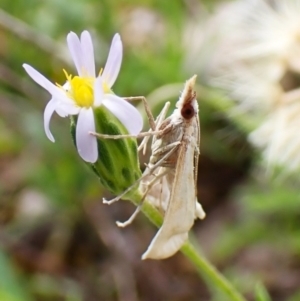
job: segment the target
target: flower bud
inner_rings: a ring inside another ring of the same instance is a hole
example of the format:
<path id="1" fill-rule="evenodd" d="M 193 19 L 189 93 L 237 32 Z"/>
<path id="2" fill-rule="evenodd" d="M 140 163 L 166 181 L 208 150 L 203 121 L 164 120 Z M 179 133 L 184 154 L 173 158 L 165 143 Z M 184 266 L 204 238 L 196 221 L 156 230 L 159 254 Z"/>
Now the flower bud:
<path id="1" fill-rule="evenodd" d="M 94 163 L 88 163 L 99 178 L 102 185 L 112 193 L 116 195 L 120 194 L 133 184 L 142 175 L 139 166 L 137 143 L 135 138 L 107 139 L 97 137 L 98 149 L 98 160 Z M 128 134 L 127 130 L 121 122 L 107 109 L 103 106 L 94 108 L 94 113 L 96 132 L 109 135 L 121 135 Z M 74 116 L 71 120 L 71 133 L 76 146 L 76 128 L 77 116 Z M 131 195 L 138 191 L 136 187 L 126 195 Z"/>

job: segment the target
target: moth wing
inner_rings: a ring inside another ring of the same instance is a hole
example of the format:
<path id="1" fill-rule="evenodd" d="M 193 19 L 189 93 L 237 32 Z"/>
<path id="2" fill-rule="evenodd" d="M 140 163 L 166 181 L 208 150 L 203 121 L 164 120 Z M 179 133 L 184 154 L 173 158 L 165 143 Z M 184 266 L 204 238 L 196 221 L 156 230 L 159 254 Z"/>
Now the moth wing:
<path id="1" fill-rule="evenodd" d="M 197 166 L 198 168 L 200 149 L 199 151 L 200 143 L 200 127 L 199 116 L 197 113 L 196 120 L 196 125 L 198 135 L 197 136 L 197 140 L 196 144 L 197 148 L 194 154 L 194 167 L 195 165 L 194 173 L 196 197 L 195 203 L 196 201 L 196 214 L 195 218 L 204 219 L 206 215 L 203 209 L 201 204 L 198 202 L 197 195 L 197 186 L 198 170 Z"/>
<path id="2" fill-rule="evenodd" d="M 155 259 L 163 259 L 171 256 L 177 252 L 188 238 L 188 232 L 193 225 L 196 214 L 195 189 L 194 172 L 194 156 L 195 146 L 191 143 L 186 143 L 184 140 L 181 145 L 176 168 L 175 176 L 167 209 L 162 226 L 153 239 L 146 252 L 143 254 L 142 259 L 150 258 Z"/>
<path id="3" fill-rule="evenodd" d="M 170 198 L 170 192 L 171 194 L 167 180 L 165 176 L 163 176 L 163 177 L 157 180 L 153 186 L 148 192 L 147 195 L 147 201 L 151 204 L 161 212 L 163 213 L 166 212 L 168 206 L 168 202 Z M 160 167 L 159 171 L 158 172 L 158 176 L 162 173 L 166 172 L 164 167 Z M 152 174 L 150 177 L 149 175 L 149 179 L 153 179 L 154 177 Z"/>
<path id="4" fill-rule="evenodd" d="M 197 197 L 196 200 L 196 218 L 203 219 L 205 218 L 206 214 L 203 209 L 202 205 L 198 202 Z"/>
<path id="5" fill-rule="evenodd" d="M 164 259 L 169 257 L 176 253 L 181 247 L 188 238 L 188 232 L 186 232 L 178 234 L 171 234 L 162 226 L 153 239 L 145 253 L 142 255 L 142 259 Z"/>

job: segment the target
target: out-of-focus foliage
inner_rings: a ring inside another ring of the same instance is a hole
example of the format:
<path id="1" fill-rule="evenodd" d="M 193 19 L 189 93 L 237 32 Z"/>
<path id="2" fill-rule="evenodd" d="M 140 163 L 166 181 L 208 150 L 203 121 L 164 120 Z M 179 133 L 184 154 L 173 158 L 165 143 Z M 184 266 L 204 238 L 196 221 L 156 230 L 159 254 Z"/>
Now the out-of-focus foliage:
<path id="1" fill-rule="evenodd" d="M 21 300 L 28 301 L 33 300 L 28 294 L 25 287 L 16 271 L 12 264 L 7 257 L 2 251 L 0 254 L 0 263 L 1 267 L 0 280 L 1 285 L 0 290 L 0 300 L 16 301 Z"/>
<path id="2" fill-rule="evenodd" d="M 22 67 L 25 62 L 33 66 L 53 82 L 64 84 L 63 68 L 70 72 L 75 72 L 64 40 L 69 31 L 80 32 L 86 28 L 92 34 L 98 71 L 104 65 L 113 33 L 120 32 L 124 45 L 124 58 L 119 78 L 113 88 L 118 95 L 128 96 L 147 95 L 151 107 L 156 115 L 167 100 L 174 103 L 182 88 L 184 81 L 194 73 L 198 73 L 198 94 L 201 124 L 201 151 L 198 186 L 199 198 L 207 213 L 207 219 L 194 225 L 196 237 L 206 256 L 251 300 L 269 300 L 267 290 L 272 300 L 299 300 L 300 272 L 299 175 L 286 175 L 284 165 L 281 170 L 268 169 L 259 151 L 248 144 L 247 135 L 260 124 L 263 114 L 238 114 L 234 112 L 236 100 L 230 93 L 225 94 L 210 83 L 219 76 L 209 68 L 217 65 L 222 56 L 212 57 L 218 49 L 216 30 L 213 19 L 237 1 L 175 1 L 57 0 L 0 0 L 0 301 L 108 300 L 210 300 L 225 300 L 201 281 L 193 268 L 180 254 L 161 262 L 141 261 L 140 257 L 156 231 L 142 215 L 128 228 L 120 229 L 115 226 L 115 220 L 126 220 L 135 208 L 124 202 L 108 207 L 102 204 L 101 199 L 106 194 L 95 176 L 80 159 L 71 139 L 68 119 L 54 117 L 50 127 L 56 140 L 55 144 L 47 140 L 43 127 L 43 110 L 50 97 L 26 75 Z M 264 283 L 255 292 L 256 283 Z M 148 159 L 141 156 L 141 163 Z"/>

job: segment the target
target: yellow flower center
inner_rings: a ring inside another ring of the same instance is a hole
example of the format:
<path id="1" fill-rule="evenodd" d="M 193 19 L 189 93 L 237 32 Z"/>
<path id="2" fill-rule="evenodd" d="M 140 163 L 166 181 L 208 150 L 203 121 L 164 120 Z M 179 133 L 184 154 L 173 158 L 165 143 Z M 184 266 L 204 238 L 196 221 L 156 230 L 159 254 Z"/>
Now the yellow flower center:
<path id="1" fill-rule="evenodd" d="M 72 97 L 78 106 L 88 108 L 92 106 L 94 102 L 94 94 L 93 89 L 94 79 L 92 78 L 83 78 L 76 76 L 74 78 L 69 81 L 71 89 L 70 89 L 69 93 L 71 93 Z"/>
<path id="2" fill-rule="evenodd" d="M 85 107 L 88 108 L 94 105 L 94 86 L 95 78 L 91 77 L 82 77 L 69 75 L 65 70 L 63 70 L 67 79 L 67 81 L 69 84 L 69 88 L 64 90 L 67 94 L 69 98 L 73 99 L 76 104 L 81 107 Z M 108 86 L 104 81 L 102 85 L 102 86 L 104 93 L 112 93 L 111 89 Z M 58 85 L 58 86 L 62 88 L 62 87 Z M 101 70 L 100 73 L 101 75 Z"/>

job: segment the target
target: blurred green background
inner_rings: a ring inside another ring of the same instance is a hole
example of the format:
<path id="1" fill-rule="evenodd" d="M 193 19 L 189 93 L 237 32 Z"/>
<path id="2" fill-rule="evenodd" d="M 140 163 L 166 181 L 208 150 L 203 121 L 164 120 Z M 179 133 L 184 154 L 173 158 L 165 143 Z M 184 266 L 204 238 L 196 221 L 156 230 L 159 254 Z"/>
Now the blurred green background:
<path id="1" fill-rule="evenodd" d="M 198 77 L 198 87 L 201 127 L 201 150 L 198 185 L 199 199 L 208 215 L 204 221 L 197 221 L 194 227 L 196 237 L 206 257 L 222 271 L 249 300 L 254 300 L 254 288 L 263 283 L 273 300 L 300 301 L 300 241 L 299 178 L 297 174 L 287 175 L 282 169 L 268 173 L 259 152 L 247 142 L 247 136 L 256 121 L 252 115 L 231 116 L 229 112 L 234 103 L 225 94 L 209 85 L 210 47 L 214 47 L 214 36 L 202 43 L 201 52 L 195 45 L 210 33 L 203 21 L 213 16 L 222 3 L 218 1 L 177 0 L 173 1 L 61 0 L 0 0 L 0 267 L 0 301 L 80 301 L 109 300 L 131 301 L 170 300 L 174 301 L 225 300 L 213 287 L 207 286 L 187 260 L 179 253 L 169 259 L 161 261 L 141 261 L 140 257 L 157 231 L 141 214 L 129 228 L 120 229 L 115 226 L 115 220 L 126 220 L 134 210 L 131 204 L 122 201 L 110 207 L 102 204 L 102 196 L 109 196 L 101 187 L 97 179 L 79 158 L 71 140 L 68 118 L 62 119 L 55 114 L 50 127 L 56 139 L 54 144 L 47 139 L 43 127 L 43 111 L 50 96 L 25 74 L 21 64 L 29 63 L 53 82 L 63 84 L 65 79 L 62 69 L 75 73 L 65 41 L 68 32 L 73 31 L 79 34 L 86 29 L 90 31 L 94 42 L 97 70 L 104 66 L 113 34 L 119 31 L 124 45 L 124 57 L 120 74 L 113 90 L 119 95 L 126 96 L 145 95 L 156 115 L 166 100 L 175 102 L 187 78 L 196 73 Z"/>

